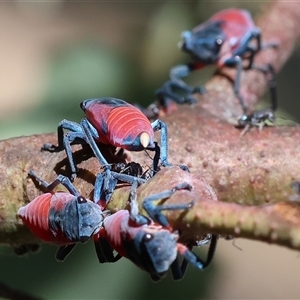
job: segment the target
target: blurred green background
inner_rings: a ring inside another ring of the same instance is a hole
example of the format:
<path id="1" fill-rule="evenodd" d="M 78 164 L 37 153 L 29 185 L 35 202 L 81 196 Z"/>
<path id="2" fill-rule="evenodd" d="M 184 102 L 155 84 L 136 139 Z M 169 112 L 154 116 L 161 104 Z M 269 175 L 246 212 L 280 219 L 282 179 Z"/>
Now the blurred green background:
<path id="1" fill-rule="evenodd" d="M 254 14 L 261 12 L 268 2 L 215 1 L 105 2 L 77 2 L 65 1 L 45 2 L 37 1 L 25 2 L 0 2 L 0 37 L 1 41 L 0 96 L 0 139 L 55 131 L 58 122 L 63 118 L 79 121 L 83 115 L 78 105 L 84 99 L 107 96 L 119 97 L 130 102 L 136 102 L 146 105 L 154 100 L 153 93 L 168 77 L 169 69 L 176 64 L 188 61 L 188 57 L 179 51 L 177 45 L 182 31 L 193 27 L 221 9 L 234 6 L 248 9 Z M 238 250 L 230 241 L 221 241 L 214 262 L 208 270 L 201 272 L 190 266 L 182 282 L 172 282 L 171 274 L 159 284 L 152 283 L 149 276 L 125 259 L 113 264 L 98 265 L 92 243 L 78 246 L 65 263 L 57 263 L 54 258 L 56 247 L 44 245 L 39 253 L 21 257 L 14 255 L 11 248 L 0 247 L 0 282 L 45 299 L 150 299 L 281 298 L 299 298 L 298 280 L 300 273 L 299 253 L 287 249 L 239 239 L 235 242 L 243 251 Z M 300 67 L 299 51 L 296 51 L 278 76 L 279 110 L 278 116 L 289 114 L 288 118 L 298 120 L 300 115 L 295 115 L 300 109 L 297 99 L 299 92 L 297 71 Z M 212 74 L 213 68 L 196 74 L 188 80 L 197 84 L 204 84 Z M 203 248 L 199 255 L 206 255 Z"/>

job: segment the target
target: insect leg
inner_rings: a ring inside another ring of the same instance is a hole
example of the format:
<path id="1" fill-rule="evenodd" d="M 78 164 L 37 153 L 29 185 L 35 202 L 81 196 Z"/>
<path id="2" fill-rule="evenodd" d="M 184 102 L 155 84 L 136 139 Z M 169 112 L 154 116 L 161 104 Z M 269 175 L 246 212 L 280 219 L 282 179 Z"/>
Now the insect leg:
<path id="1" fill-rule="evenodd" d="M 190 246 L 186 246 L 182 244 L 178 243 L 177 245 L 178 251 L 183 257 L 183 259 L 182 263 L 180 267 L 176 266 L 176 261 L 172 264 L 171 269 L 172 269 L 173 277 L 176 280 L 180 279 L 183 277 L 187 267 L 188 263 L 190 263 L 196 267 L 197 268 L 202 270 L 208 267 L 212 261 L 216 249 L 218 237 L 217 235 L 212 235 L 210 244 L 207 255 L 206 260 L 204 261 L 191 251 L 192 247 Z M 178 265 L 178 260 L 177 263 Z"/>
<path id="2" fill-rule="evenodd" d="M 240 83 L 243 66 L 242 58 L 239 56 L 237 55 L 233 57 L 228 59 L 224 62 L 224 65 L 231 67 L 236 66 L 237 70 L 235 79 L 234 80 L 234 84 L 233 89 L 235 94 L 239 101 L 244 113 L 248 112 L 247 111 L 247 106 L 244 100 L 244 99 L 240 93 Z"/>
<path id="3" fill-rule="evenodd" d="M 258 70 L 262 72 L 267 76 L 268 80 L 268 84 L 270 93 L 271 103 L 271 109 L 274 111 L 276 111 L 277 107 L 277 92 L 276 73 L 274 67 L 270 64 L 266 64 L 265 66 L 261 66 L 253 65 L 253 69 Z"/>
<path id="4" fill-rule="evenodd" d="M 201 69 L 205 66 L 204 65 L 200 63 L 189 63 L 191 64 L 178 65 L 174 67 L 170 70 L 170 80 L 166 82 L 166 85 L 170 87 L 170 89 L 175 88 L 176 90 L 176 88 L 188 94 L 188 96 L 184 98 L 183 97 L 184 102 L 182 101 L 177 103 L 182 103 L 187 102 L 194 103 L 198 100 L 194 99 L 191 95 L 194 93 L 198 93 L 203 94 L 207 91 L 206 90 L 205 88 L 201 86 L 195 87 L 188 86 L 183 80 L 181 80 L 182 77 L 186 77 L 193 71 Z M 188 100 L 188 97 L 190 97 L 190 100 Z"/>
<path id="5" fill-rule="evenodd" d="M 191 69 L 189 65 L 187 64 L 180 64 L 182 65 L 178 65 L 172 68 L 171 67 L 170 73 L 170 77 L 172 81 L 175 81 L 183 77 L 187 77 L 191 72 Z"/>
<path id="6" fill-rule="evenodd" d="M 142 184 L 146 182 L 148 180 L 141 178 L 125 174 L 113 172 L 114 171 L 109 171 L 109 173 L 105 172 L 99 173 L 96 178 L 95 184 L 94 195 L 94 203 L 98 203 L 104 199 L 105 199 L 106 205 L 109 200 L 110 200 L 112 193 L 113 192 L 118 181 L 118 180 L 132 184 L 135 182 L 139 183 L 137 184 Z"/>
<path id="7" fill-rule="evenodd" d="M 49 191 L 52 191 L 57 185 L 61 184 L 65 186 L 71 194 L 77 197 L 81 195 L 79 193 L 77 190 L 71 182 L 70 179 L 65 176 L 61 175 L 58 175 L 56 179 L 52 182 L 50 184 L 48 183 L 40 177 L 32 170 L 30 170 L 28 174 L 32 177 L 39 181 L 42 186 Z"/>
<path id="8" fill-rule="evenodd" d="M 151 172 L 150 177 L 152 177 L 156 174 L 155 173 L 159 171 L 159 167 L 158 166 L 161 153 L 160 147 L 158 146 L 157 142 L 154 142 L 155 148 L 155 154 L 153 159 L 153 163 Z"/>
<path id="9" fill-rule="evenodd" d="M 146 224 L 150 221 L 146 217 L 140 214 L 139 213 L 139 209 L 138 205 L 137 198 L 136 190 L 138 186 L 138 182 L 136 180 L 132 185 L 130 195 L 130 218 L 135 224 L 140 225 Z"/>
<path id="10" fill-rule="evenodd" d="M 101 235 L 95 239 L 94 240 L 94 244 L 97 256 L 100 263 L 115 262 L 119 260 L 119 259 L 123 257 L 119 254 L 118 253 L 115 257 L 113 251 L 113 250 L 110 245 L 106 238 L 101 237 Z"/>
<path id="11" fill-rule="evenodd" d="M 165 108 L 167 108 L 170 104 L 170 100 L 172 100 L 179 104 L 187 103 L 192 104 L 196 103 L 198 101 L 192 96 L 194 93 L 198 93 L 202 94 L 205 93 L 205 89 L 201 87 L 192 87 L 188 86 L 185 82 L 180 79 L 176 78 L 178 79 L 172 79 L 165 82 L 162 87 L 158 89 L 155 91 L 155 95 L 158 99 L 161 106 Z M 174 92 L 174 91 L 178 91 L 179 93 L 181 92 L 187 95 L 181 95 Z"/>
<path id="12" fill-rule="evenodd" d="M 248 57 L 246 58 L 250 61 L 249 62 L 248 66 L 244 68 L 246 69 L 251 69 L 255 55 L 261 50 L 261 30 L 257 27 L 255 27 L 242 39 L 241 44 L 238 48 L 233 54 L 233 56 L 239 56 L 245 58 L 246 53 L 250 53 Z M 252 40 L 256 40 L 256 45 L 251 45 Z"/>
<path id="13" fill-rule="evenodd" d="M 56 255 L 55 257 L 57 261 L 63 262 L 65 259 L 70 253 L 74 248 L 76 246 L 76 242 L 75 244 L 71 244 L 62 246 L 57 250 Z"/>
<path id="14" fill-rule="evenodd" d="M 64 139 L 64 129 L 73 132 L 82 132 L 82 130 L 79 124 L 75 122 L 73 122 L 65 119 L 60 122 L 59 123 L 57 129 L 58 142 L 58 146 L 56 146 L 52 144 L 47 143 L 42 146 L 41 150 L 45 151 L 56 152 L 62 151 L 64 148 L 63 137 Z"/>
<path id="15" fill-rule="evenodd" d="M 165 167 L 173 165 L 168 162 L 168 138 L 167 125 L 163 122 L 160 120 L 158 119 L 151 123 L 151 124 L 154 131 L 156 131 L 161 130 L 160 149 L 160 155 L 161 165 Z M 185 171 L 189 171 L 188 167 L 184 165 L 179 165 L 180 168 Z M 158 149 L 154 150 L 157 151 L 158 151 Z M 154 166 L 156 169 L 155 165 Z"/>
<path id="16" fill-rule="evenodd" d="M 161 120 L 157 119 L 157 120 L 151 123 L 153 130 L 156 131 L 161 130 L 161 143 L 160 148 L 161 146 L 160 152 L 161 150 L 160 156 L 161 164 L 164 166 L 170 166 L 170 164 L 168 161 L 168 138 L 167 125 L 163 122 Z"/>
<path id="17" fill-rule="evenodd" d="M 78 171 L 76 165 L 74 161 L 73 153 L 71 148 L 71 144 L 78 143 L 82 144 L 85 143 L 85 137 L 81 127 L 78 123 L 66 120 L 62 120 L 59 124 L 57 129 L 58 137 L 58 147 L 51 144 L 47 144 L 47 143 L 42 146 L 42 150 L 54 152 L 59 151 L 65 149 L 67 155 L 71 170 L 71 180 L 74 180 Z M 70 131 L 65 135 L 63 131 L 65 129 Z"/>
<path id="18" fill-rule="evenodd" d="M 99 161 L 102 165 L 105 171 L 106 170 L 110 170 L 111 167 L 110 166 L 107 161 L 102 154 L 100 150 L 95 141 L 95 138 L 98 138 L 98 134 L 97 134 L 95 129 L 94 128 L 89 122 L 86 118 L 85 118 L 81 120 L 81 125 L 85 134 L 87 143 L 89 144 L 94 154 Z"/>
<path id="19" fill-rule="evenodd" d="M 173 189 L 165 191 L 152 195 L 149 196 L 145 198 L 142 205 L 143 207 L 150 217 L 152 219 L 163 226 L 168 227 L 169 223 L 166 217 L 160 212 L 163 210 L 183 210 L 191 208 L 193 204 L 193 202 L 182 204 L 159 205 L 156 205 L 152 202 L 156 201 L 166 199 L 172 196 L 176 191 L 184 189 L 191 190 L 192 188 L 188 183 L 184 182 L 183 183 L 176 186 Z"/>
<path id="20" fill-rule="evenodd" d="M 71 179 L 72 181 L 75 179 L 78 172 L 78 170 L 76 164 L 74 160 L 73 153 L 71 146 L 72 142 L 77 139 L 81 139 L 85 144 L 83 132 L 81 131 L 79 132 L 68 132 L 63 138 L 63 143 L 66 154 L 70 165 L 71 173 Z"/>
<path id="21" fill-rule="evenodd" d="M 117 179 L 112 176 L 111 172 L 107 173 L 108 172 L 102 172 L 97 175 L 95 183 L 94 194 L 94 202 L 98 204 L 102 207 L 105 207 L 108 202 L 111 198 L 112 192 L 114 191 L 115 187 L 117 184 Z M 105 204 L 102 204 L 102 203 L 104 199 Z"/>
<path id="22" fill-rule="evenodd" d="M 185 273 L 189 262 L 187 259 L 183 258 L 183 259 L 180 266 L 180 264 L 178 258 L 178 256 L 174 262 L 173 262 L 171 266 L 171 270 L 173 277 L 174 280 L 178 280 L 182 279 Z M 187 245 L 188 250 L 190 251 L 192 250 L 192 246 L 191 245 Z"/>

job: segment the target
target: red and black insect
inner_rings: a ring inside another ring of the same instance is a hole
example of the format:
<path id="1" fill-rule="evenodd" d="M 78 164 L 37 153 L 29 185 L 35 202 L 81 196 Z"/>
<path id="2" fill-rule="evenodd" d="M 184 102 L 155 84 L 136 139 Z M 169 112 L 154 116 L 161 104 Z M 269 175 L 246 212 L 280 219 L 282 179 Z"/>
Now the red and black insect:
<path id="1" fill-rule="evenodd" d="M 245 115 L 247 112 L 247 106 L 240 92 L 240 81 L 242 69 L 257 69 L 265 73 L 269 79 L 269 86 L 271 95 L 272 109 L 274 112 L 277 107 L 277 98 L 275 76 L 274 68 L 271 65 L 261 66 L 254 65 L 254 59 L 256 54 L 262 50 L 269 47 L 277 47 L 277 43 L 262 44 L 261 39 L 261 32 L 259 28 L 255 26 L 254 22 L 249 12 L 242 9 L 231 8 L 219 12 L 214 15 L 207 21 L 199 25 L 190 31 L 186 31 L 182 33 L 181 49 L 192 57 L 193 62 L 189 64 L 179 65 L 172 68 L 170 72 L 170 80 L 165 83 L 156 93 L 163 105 L 169 104 L 163 102 L 171 99 L 179 103 L 196 101 L 191 94 L 197 92 L 197 88 L 187 86 L 180 78 L 187 76 L 193 71 L 201 69 L 208 65 L 216 65 L 218 69 L 225 66 L 237 68 L 237 73 L 234 82 L 234 92 L 239 100 Z M 174 92 L 175 88 L 187 94 L 186 98 L 181 97 Z"/>
<path id="2" fill-rule="evenodd" d="M 42 148 L 43 150 L 58 151 L 65 149 L 69 160 L 73 179 L 75 178 L 77 172 L 77 168 L 73 158 L 71 144 L 80 143 L 80 144 L 87 143 L 89 144 L 94 154 L 100 162 L 107 174 L 106 179 L 111 178 L 109 177 L 111 167 L 102 154 L 99 147 L 100 144 L 107 145 L 133 151 L 141 151 L 147 149 L 156 151 L 153 161 L 153 171 L 158 170 L 158 163 L 159 159 L 162 166 L 169 166 L 168 157 L 168 145 L 167 128 L 166 124 L 159 120 L 157 120 L 151 123 L 139 109 L 123 100 L 114 98 L 98 98 L 96 99 L 90 99 L 83 101 L 80 105 L 87 116 L 79 124 L 68 120 L 62 120 L 58 126 L 58 147 L 47 143 Z M 154 140 L 154 131 L 161 130 L 161 146 L 160 148 Z M 63 129 L 70 130 L 64 135 Z M 111 190 L 106 198 L 110 198 Z"/>
<path id="3" fill-rule="evenodd" d="M 48 192 L 37 197 L 25 206 L 21 207 L 18 211 L 19 216 L 23 222 L 37 237 L 46 242 L 52 243 L 60 246 L 56 254 L 56 259 L 62 262 L 73 249 L 77 243 L 86 243 L 93 235 L 98 233 L 102 225 L 104 217 L 110 213 L 107 211 L 102 211 L 99 205 L 81 196 L 67 177 L 60 175 L 51 183 L 49 184 L 36 175 L 34 171 L 30 171 L 29 175 L 39 182 Z M 70 193 L 64 192 L 50 192 L 59 184 L 63 185 L 68 189 Z"/>
<path id="4" fill-rule="evenodd" d="M 174 280 L 183 278 L 188 262 L 200 269 L 206 268 L 212 261 L 216 246 L 217 240 L 217 236 L 211 234 L 210 241 L 210 246 L 207 258 L 204 262 L 191 251 L 192 246 L 187 246 L 178 242 L 179 234 L 172 229 L 168 221 L 161 211 L 166 210 L 185 210 L 191 208 L 193 203 L 173 205 L 168 205 L 154 206 L 153 201 L 169 198 L 172 194 L 179 190 L 184 189 L 190 190 L 191 186 L 186 183 L 178 185 L 172 189 L 164 192 L 146 197 L 143 202 L 143 207 L 150 217 L 139 214 L 135 191 L 137 182 L 132 187 L 130 206 L 130 212 L 127 210 L 121 210 L 105 218 L 103 222 L 103 228 L 94 237 L 95 246 L 98 257 L 100 263 L 111 262 L 115 262 L 123 256 L 129 259 L 139 267 L 149 273 L 151 277 L 154 281 L 158 281 L 164 277 L 169 268 L 171 268 Z M 180 265 L 177 257 L 178 253 L 183 256 L 183 261 Z M 118 253 L 115 257 L 113 253 L 114 249 Z"/>

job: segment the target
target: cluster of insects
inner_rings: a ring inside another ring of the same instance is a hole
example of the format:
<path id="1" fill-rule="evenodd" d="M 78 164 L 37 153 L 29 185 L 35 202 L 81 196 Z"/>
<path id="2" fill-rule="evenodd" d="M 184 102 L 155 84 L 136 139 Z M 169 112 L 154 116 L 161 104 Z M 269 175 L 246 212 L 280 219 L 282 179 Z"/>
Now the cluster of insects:
<path id="1" fill-rule="evenodd" d="M 19 209 L 18 214 L 26 226 L 41 240 L 55 244 L 59 246 L 56 256 L 57 261 L 63 261 L 78 243 L 84 243 L 92 238 L 99 263 L 114 262 L 124 256 L 149 274 L 153 280 L 158 282 L 170 268 L 174 279 L 181 279 L 189 263 L 202 270 L 211 263 L 216 248 L 218 236 L 209 233 L 202 239 L 187 244 L 179 243 L 180 232 L 171 226 L 163 211 L 180 210 L 184 212 L 192 208 L 195 202 L 156 205 L 157 200 L 164 200 L 181 191 L 190 191 L 193 187 L 186 182 L 175 185 L 172 189 L 146 196 L 143 200 L 142 206 L 147 215 L 140 214 L 137 199 L 137 190 L 140 185 L 146 185 L 162 168 L 171 166 L 168 157 L 168 133 L 166 124 L 158 119 L 151 123 L 141 110 L 123 100 L 114 98 L 99 98 L 84 100 L 80 105 L 86 116 L 78 123 L 62 119 L 57 130 L 58 145 L 44 144 L 41 150 L 53 152 L 65 151 L 71 171 L 70 178 L 60 175 L 52 182 L 48 183 L 31 170 L 28 175 L 47 191 Z M 275 74 L 271 66 L 256 66 L 253 61 L 256 54 L 264 48 L 277 46 L 273 44 L 262 44 L 260 30 L 256 28 L 247 10 L 229 9 L 218 13 L 206 22 L 189 31 L 183 32 L 181 49 L 191 54 L 194 63 L 172 67 L 170 78 L 156 93 L 162 107 L 167 110 L 172 101 L 179 103 L 194 103 L 193 93 L 203 93 L 203 88 L 187 86 L 181 78 L 198 69 L 210 64 L 215 64 L 219 67 L 225 66 L 238 68 L 234 84 L 234 91 L 245 113 L 238 122 L 244 127 L 266 120 L 276 121 L 273 112 L 276 108 Z M 250 68 L 259 70 L 270 76 L 270 84 L 272 108 L 249 114 L 246 104 L 239 90 L 241 70 Z M 88 145 L 104 170 L 96 176 L 93 200 L 87 199 L 80 195 L 72 182 L 77 177 L 78 169 L 71 149 L 74 144 Z M 134 162 L 121 164 L 115 169 L 102 153 L 104 148 L 109 150 L 113 156 L 121 157 L 124 150 L 133 151 L 149 150 L 154 152 L 150 172 L 144 172 L 139 164 Z M 131 191 L 129 199 L 129 209 L 123 209 L 113 213 L 106 208 L 119 182 L 125 182 L 131 185 Z M 203 260 L 191 251 L 193 246 L 201 246 L 210 244 L 206 259 Z M 69 192 L 52 192 L 60 184 L 65 186 Z M 160 143 L 155 142 L 154 131 L 160 131 Z M 186 94 L 183 98 L 177 94 L 178 90 Z M 189 172 L 187 166 L 179 165 L 184 171 Z M 182 260 L 179 264 L 178 254 L 182 255 Z"/>
<path id="2" fill-rule="evenodd" d="M 200 269 L 204 269 L 211 262 L 216 245 L 217 237 L 213 235 L 206 241 L 210 243 L 209 253 L 206 260 L 202 260 L 191 251 L 192 245 L 185 245 L 178 242 L 179 233 L 171 227 L 167 219 L 161 212 L 167 210 L 189 210 L 194 203 L 155 206 L 152 202 L 162 199 L 167 199 L 174 193 L 181 190 L 191 190 L 191 186 L 185 182 L 175 186 L 172 190 L 168 190 L 146 197 L 142 205 L 148 216 L 140 214 L 136 197 L 136 190 L 140 184 L 147 184 L 148 179 L 131 174 L 119 173 L 113 171 L 101 152 L 102 144 L 112 147 L 119 147 L 133 151 L 140 151 L 147 149 L 155 151 L 150 178 L 162 167 L 172 166 L 168 161 L 167 128 L 165 124 L 159 120 L 152 123 L 147 119 L 139 109 L 122 100 L 113 98 L 87 99 L 80 104 L 87 115 L 79 124 L 64 120 L 58 125 L 58 146 L 46 144 L 41 148 L 45 150 L 56 151 L 66 150 L 72 172 L 71 179 L 60 174 L 50 185 L 37 175 L 32 169 L 29 173 L 30 177 L 40 183 L 43 188 L 50 191 L 39 196 L 18 211 L 19 216 L 34 234 L 42 240 L 59 245 L 56 257 L 57 261 L 63 261 L 73 249 L 77 243 L 84 243 L 93 238 L 97 255 L 100 263 L 116 261 L 123 256 L 129 259 L 138 266 L 148 272 L 153 280 L 160 280 L 170 267 L 173 273 L 174 279 L 181 279 L 189 262 Z M 73 159 L 71 146 L 73 142 L 89 145 L 105 170 L 98 174 L 95 183 L 93 201 L 82 197 L 71 181 L 76 177 L 77 171 L 76 165 Z M 111 195 L 119 181 L 126 182 L 132 185 L 131 195 L 129 200 L 130 210 L 121 210 L 113 214 L 105 208 L 110 199 Z M 161 129 L 161 147 L 154 140 L 154 130 Z M 51 192 L 59 184 L 65 185 L 69 192 Z M 184 258 L 180 265 L 176 257 L 179 252 Z M 188 167 L 180 167 L 188 172 Z M 63 129 L 69 129 L 65 135 Z M 121 114 L 123 108 L 126 114 Z M 119 254 L 114 256 L 114 250 Z"/>

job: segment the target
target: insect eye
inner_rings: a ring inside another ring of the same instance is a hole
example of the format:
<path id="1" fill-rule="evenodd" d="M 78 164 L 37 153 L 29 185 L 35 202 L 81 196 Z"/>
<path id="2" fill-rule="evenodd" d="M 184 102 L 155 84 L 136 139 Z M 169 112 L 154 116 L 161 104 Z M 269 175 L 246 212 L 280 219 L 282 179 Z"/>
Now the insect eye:
<path id="1" fill-rule="evenodd" d="M 149 233 L 148 233 L 144 236 L 143 240 L 146 242 L 148 242 L 152 240 L 153 239 L 153 235 Z"/>
<path id="2" fill-rule="evenodd" d="M 79 204 L 86 203 L 87 201 L 84 197 L 80 196 L 77 198 L 78 205 Z"/>
<path id="3" fill-rule="evenodd" d="M 241 116 L 238 120 L 238 124 L 242 126 L 246 125 L 249 121 L 250 122 L 251 119 L 250 118 L 248 115 L 245 115 Z"/>

